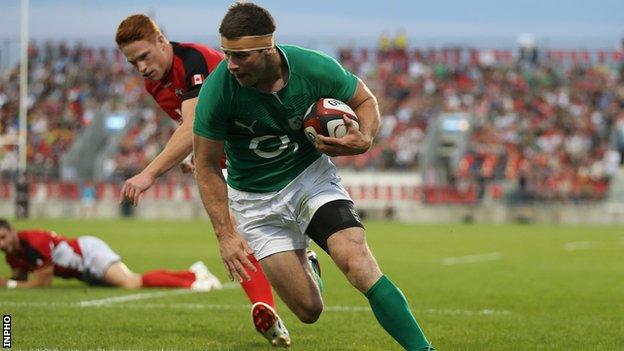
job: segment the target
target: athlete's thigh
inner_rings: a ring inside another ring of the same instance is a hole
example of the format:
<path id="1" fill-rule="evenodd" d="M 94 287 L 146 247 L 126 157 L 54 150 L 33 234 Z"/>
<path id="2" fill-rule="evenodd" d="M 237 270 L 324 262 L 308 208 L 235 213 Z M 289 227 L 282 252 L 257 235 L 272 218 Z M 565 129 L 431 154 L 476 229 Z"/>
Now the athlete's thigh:
<path id="1" fill-rule="evenodd" d="M 141 276 L 135 273 L 128 268 L 124 263 L 119 261 L 111 264 L 105 272 L 103 280 L 110 285 L 120 287 L 132 289 L 135 288 L 140 288 L 142 284 Z"/>
<path id="2" fill-rule="evenodd" d="M 260 261 L 266 274 L 275 290 L 285 303 L 293 310 L 298 306 L 312 307 L 322 304 L 321 296 L 309 266 L 305 248 L 300 250 L 286 251 L 273 254 L 264 258 Z"/>

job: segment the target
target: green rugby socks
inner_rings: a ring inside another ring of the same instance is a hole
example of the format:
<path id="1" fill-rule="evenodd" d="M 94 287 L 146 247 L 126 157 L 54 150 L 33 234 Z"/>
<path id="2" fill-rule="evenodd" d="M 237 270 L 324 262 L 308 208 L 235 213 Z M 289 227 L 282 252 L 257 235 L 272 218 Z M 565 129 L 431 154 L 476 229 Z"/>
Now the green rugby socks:
<path id="1" fill-rule="evenodd" d="M 365 294 L 369 301 L 373 312 L 378 321 L 385 330 L 402 346 L 409 351 L 422 351 L 435 350 L 429 343 L 409 308 L 407 300 L 401 291 L 384 274 Z"/>

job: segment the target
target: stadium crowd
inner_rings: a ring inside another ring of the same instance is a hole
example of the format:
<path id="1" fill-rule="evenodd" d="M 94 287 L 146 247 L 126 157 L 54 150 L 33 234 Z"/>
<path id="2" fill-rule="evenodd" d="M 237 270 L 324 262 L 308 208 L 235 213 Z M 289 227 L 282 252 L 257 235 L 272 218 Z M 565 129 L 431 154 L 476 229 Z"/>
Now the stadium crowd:
<path id="1" fill-rule="evenodd" d="M 98 111 L 115 110 L 143 110 L 145 105 L 149 108 L 151 103 L 144 92 L 142 79 L 134 74 L 129 66 L 118 52 L 107 49 L 84 48 L 81 44 L 69 45 L 65 43 L 46 43 L 42 45 L 31 44 L 29 49 L 28 136 L 28 150 L 27 155 L 28 173 L 41 179 L 58 179 L 60 175 L 60 159 L 83 129 L 89 125 Z M 0 133 L 6 141 L 13 142 L 17 140 L 19 121 L 19 64 L 15 67 L 0 74 Z M 6 178 L 17 166 L 17 147 L 7 142 L 0 150 L 0 172 Z M 137 160 L 128 161 L 126 155 L 139 147 L 144 147 L 137 140 L 132 147 L 130 142 L 124 141 L 121 148 L 118 168 L 128 167 Z M 147 146 L 142 152 L 151 150 Z"/>
<path id="2" fill-rule="evenodd" d="M 110 180 L 123 180 L 140 172 L 162 149 L 169 139 L 174 130 L 174 125 L 161 110 L 153 106 L 154 104 L 150 101 L 150 108 L 142 108 L 140 112 L 136 114 L 138 119 L 123 137 L 120 142 L 118 152 L 114 159 L 110 160 L 112 164 L 104 178 Z M 175 171 L 168 175 L 170 177 L 177 177 L 181 174 Z"/>
<path id="3" fill-rule="evenodd" d="M 459 50 L 423 51 L 388 45 L 375 50 L 363 49 L 340 49 L 339 58 L 343 65 L 364 79 L 377 95 L 383 117 L 376 143 L 368 153 L 354 157 L 335 159 L 339 166 L 360 169 L 418 171 L 421 152 L 429 124 L 440 112 L 466 112 L 473 116 L 469 145 L 459 164 L 454 167 L 453 181 L 457 184 L 513 184 L 518 197 L 548 199 L 585 199 L 602 197 L 608 187 L 609 178 L 617 170 L 624 151 L 624 70 L 615 64 L 608 65 L 597 61 L 563 63 L 543 57 L 488 59 L 473 51 L 462 57 Z M 175 128 L 144 91 L 142 79 L 132 71 L 118 51 L 48 43 L 30 46 L 28 138 L 28 172 L 42 179 L 58 179 L 60 158 L 80 133 L 91 122 L 97 110 L 129 110 L 139 117 L 120 142 L 118 155 L 107 165 L 108 181 L 120 180 L 141 170 L 160 150 Z M 17 139 L 19 100 L 19 66 L 0 73 L 0 133 L 4 141 Z M 6 176 L 16 169 L 17 162 L 16 146 L 0 142 L 0 174 Z M 172 172 L 172 177 L 180 177 L 179 172 Z"/>
<path id="4" fill-rule="evenodd" d="M 469 146 L 453 174 L 454 184 L 515 184 L 515 196 L 524 199 L 583 199 L 602 198 L 607 190 L 610 177 L 616 172 L 622 159 L 624 115 L 624 71 L 621 66 L 588 61 L 563 63 L 530 55 L 514 60 L 503 55 L 498 62 L 474 52 L 462 59 L 458 51 L 450 49 L 437 58 L 434 52 L 411 51 L 395 48 L 372 53 L 368 51 L 342 50 L 340 57 L 345 66 L 364 78 L 378 96 L 383 117 L 378 140 L 372 151 L 359 157 L 337 160 L 341 166 L 409 169 L 418 170 L 418 158 L 427 128 L 433 118 L 442 112 L 467 112 L 472 118 Z"/>

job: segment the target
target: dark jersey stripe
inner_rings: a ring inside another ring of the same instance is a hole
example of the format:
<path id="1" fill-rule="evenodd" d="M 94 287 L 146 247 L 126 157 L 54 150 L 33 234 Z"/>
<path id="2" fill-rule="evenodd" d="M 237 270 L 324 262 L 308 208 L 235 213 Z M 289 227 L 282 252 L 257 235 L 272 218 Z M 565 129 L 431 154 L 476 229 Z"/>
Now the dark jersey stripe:
<path id="1" fill-rule="evenodd" d="M 175 55 L 180 58 L 183 64 L 183 71 L 184 81 L 187 88 L 181 98 L 183 101 L 198 96 L 201 85 L 201 83 L 196 85 L 192 78 L 199 73 L 202 77 L 202 81 L 207 77 L 210 72 L 203 54 L 195 48 L 190 46 L 186 46 L 182 44 L 173 45 Z"/>

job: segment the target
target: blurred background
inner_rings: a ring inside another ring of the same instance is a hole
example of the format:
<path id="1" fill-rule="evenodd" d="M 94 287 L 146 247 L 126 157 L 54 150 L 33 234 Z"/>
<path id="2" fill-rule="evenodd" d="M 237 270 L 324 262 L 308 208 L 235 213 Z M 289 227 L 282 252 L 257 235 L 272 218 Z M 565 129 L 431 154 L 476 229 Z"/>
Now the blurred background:
<path id="1" fill-rule="evenodd" d="M 452 1 L 316 2 L 257 1 L 272 12 L 277 22 L 277 42 L 306 46 L 328 52 L 367 83 L 379 99 L 382 121 L 374 147 L 366 154 L 333 159 L 363 217 L 407 221 L 618 223 L 624 221 L 624 22 L 621 18 L 624 8 L 622 1 L 512 2 L 504 4 L 489 0 L 478 0 L 466 4 Z M 134 12 L 152 15 L 171 41 L 197 42 L 218 48 L 217 27 L 230 1 L 128 1 L 6 0 L 0 6 L 0 217 L 76 217 L 205 218 L 192 176 L 182 174 L 177 168 L 160 178 L 135 209 L 117 204 L 123 180 L 137 173 L 160 152 L 175 126 L 145 91 L 142 80 L 114 45 L 114 33 L 120 21 Z M 20 100 L 22 45 L 28 60 L 26 97 Z"/>

